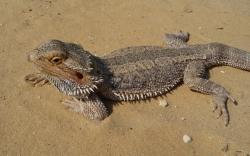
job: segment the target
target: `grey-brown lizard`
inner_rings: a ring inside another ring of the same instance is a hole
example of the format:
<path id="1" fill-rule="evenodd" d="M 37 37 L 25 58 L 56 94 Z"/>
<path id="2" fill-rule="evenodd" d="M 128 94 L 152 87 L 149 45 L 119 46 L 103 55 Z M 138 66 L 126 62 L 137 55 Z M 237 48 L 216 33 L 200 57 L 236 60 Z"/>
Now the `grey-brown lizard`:
<path id="1" fill-rule="evenodd" d="M 28 60 L 36 65 L 41 74 L 35 75 L 30 75 L 26 76 L 26 80 L 36 84 L 42 81 L 43 84 L 48 81 L 65 94 L 72 96 L 74 100 L 67 100 L 62 103 L 66 105 L 72 110 L 81 114 L 90 119 L 97 120 L 102 120 L 108 116 L 107 110 L 100 98 L 103 98 L 120 101 L 125 100 L 140 100 L 164 94 L 170 90 L 183 80 L 185 85 L 191 89 L 202 93 L 211 95 L 213 97 L 214 109 L 218 109 L 218 118 L 224 113 L 224 123 L 227 125 L 229 121 L 229 116 L 225 105 L 228 98 L 235 103 L 236 103 L 225 88 L 209 80 L 203 78 L 204 74 L 206 68 L 216 65 L 227 65 L 246 70 L 250 70 L 250 53 L 242 50 L 218 43 L 188 45 L 189 33 L 185 35 L 180 31 L 174 34 L 165 34 L 162 39 L 170 47 L 168 48 L 157 46 L 141 46 L 129 47 L 117 50 L 107 55 L 100 57 L 95 56 L 87 51 L 80 45 L 64 42 L 57 40 L 51 40 L 44 43 L 37 48 L 29 55 Z"/>

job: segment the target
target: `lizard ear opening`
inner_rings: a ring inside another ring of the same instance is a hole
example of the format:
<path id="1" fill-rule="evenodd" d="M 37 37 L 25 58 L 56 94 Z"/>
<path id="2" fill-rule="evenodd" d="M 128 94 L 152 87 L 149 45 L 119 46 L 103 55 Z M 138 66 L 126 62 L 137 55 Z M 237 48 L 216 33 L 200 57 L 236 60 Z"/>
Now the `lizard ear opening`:
<path id="1" fill-rule="evenodd" d="M 81 73 L 77 72 L 76 71 L 76 75 L 78 79 L 82 79 L 83 77 L 83 75 Z"/>

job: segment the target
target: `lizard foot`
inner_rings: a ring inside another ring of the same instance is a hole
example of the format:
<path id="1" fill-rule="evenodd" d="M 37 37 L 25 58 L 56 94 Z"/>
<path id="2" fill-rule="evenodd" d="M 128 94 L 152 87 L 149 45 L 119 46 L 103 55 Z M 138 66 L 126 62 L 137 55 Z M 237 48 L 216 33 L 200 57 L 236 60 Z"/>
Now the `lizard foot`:
<path id="1" fill-rule="evenodd" d="M 62 102 L 61 103 L 69 107 L 69 110 L 79 113 L 81 113 L 83 110 L 82 103 L 81 105 L 81 100 L 76 99 L 78 98 L 73 97 L 73 100 L 70 100 L 66 99 Z"/>
<path id="2" fill-rule="evenodd" d="M 94 120 L 100 121 L 107 117 L 108 115 L 106 108 L 103 104 L 101 100 L 100 100 L 98 96 L 94 95 L 90 95 L 88 99 L 78 99 L 74 97 L 73 96 L 73 100 L 69 100 L 67 99 L 61 103 L 68 106 L 69 106 L 69 110 L 76 112 L 83 115 L 87 118 Z"/>
<path id="3" fill-rule="evenodd" d="M 188 31 L 185 35 L 181 30 L 177 31 L 173 34 L 177 37 L 175 38 L 178 38 L 184 41 L 184 42 L 188 42 L 190 35 Z"/>
<path id="4" fill-rule="evenodd" d="M 185 34 L 180 30 L 175 33 L 173 34 L 167 34 L 163 35 L 163 42 L 164 42 L 171 48 L 179 48 L 186 47 L 187 45 L 188 39 L 189 41 L 190 34 L 188 32 Z"/>
<path id="5" fill-rule="evenodd" d="M 25 77 L 25 81 L 35 86 L 36 84 L 40 83 L 41 85 L 42 86 L 46 84 L 47 82 L 48 84 L 48 80 L 45 78 L 46 77 L 41 74 L 31 74 L 26 76 Z"/>
<path id="6" fill-rule="evenodd" d="M 217 116 L 218 119 L 223 113 L 224 117 L 224 122 L 226 126 L 228 125 L 229 121 L 229 115 L 226 107 L 226 103 L 227 99 L 229 99 L 234 103 L 236 104 L 236 100 L 232 97 L 229 95 L 225 95 L 227 96 L 213 96 L 213 101 L 212 99 L 213 107 L 213 111 L 214 113 L 216 109 L 218 111 Z"/>

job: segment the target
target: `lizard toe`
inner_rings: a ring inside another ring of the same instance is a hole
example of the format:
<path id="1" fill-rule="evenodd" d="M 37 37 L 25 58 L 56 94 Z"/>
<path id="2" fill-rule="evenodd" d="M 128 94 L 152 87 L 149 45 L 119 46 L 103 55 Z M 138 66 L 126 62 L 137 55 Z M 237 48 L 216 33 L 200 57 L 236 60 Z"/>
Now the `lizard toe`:
<path id="1" fill-rule="evenodd" d="M 213 110 L 214 112 L 217 108 L 217 118 L 218 118 L 223 114 L 224 118 L 224 122 L 226 126 L 229 122 L 229 116 L 226 106 L 227 96 L 221 97 L 222 96 L 218 97 L 215 96 L 213 99 L 214 106 Z"/>

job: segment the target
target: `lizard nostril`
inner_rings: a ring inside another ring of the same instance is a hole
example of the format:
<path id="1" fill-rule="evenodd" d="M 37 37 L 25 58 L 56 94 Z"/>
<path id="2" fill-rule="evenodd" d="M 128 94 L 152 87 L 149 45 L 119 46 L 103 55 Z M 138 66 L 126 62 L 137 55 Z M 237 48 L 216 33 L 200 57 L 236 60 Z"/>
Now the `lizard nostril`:
<path id="1" fill-rule="evenodd" d="M 77 72 L 76 71 L 76 75 L 78 79 L 82 79 L 83 77 L 83 75 L 81 73 Z"/>

